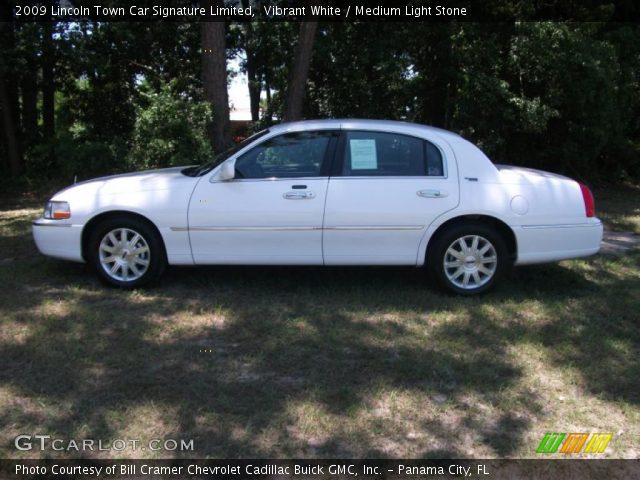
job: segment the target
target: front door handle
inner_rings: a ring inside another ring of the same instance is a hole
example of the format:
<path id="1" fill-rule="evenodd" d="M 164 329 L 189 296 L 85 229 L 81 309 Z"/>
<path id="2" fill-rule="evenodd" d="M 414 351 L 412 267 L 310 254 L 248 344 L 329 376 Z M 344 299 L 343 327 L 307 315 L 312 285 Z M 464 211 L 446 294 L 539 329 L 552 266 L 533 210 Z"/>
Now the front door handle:
<path id="1" fill-rule="evenodd" d="M 448 193 L 440 190 L 431 189 L 428 189 L 424 190 L 418 190 L 417 195 L 422 197 L 429 198 L 443 198 L 448 196 Z"/>
<path id="2" fill-rule="evenodd" d="M 314 193 L 310 191 L 292 191 L 282 194 L 285 199 L 297 200 L 306 199 L 311 199 L 315 197 L 315 193 Z"/>

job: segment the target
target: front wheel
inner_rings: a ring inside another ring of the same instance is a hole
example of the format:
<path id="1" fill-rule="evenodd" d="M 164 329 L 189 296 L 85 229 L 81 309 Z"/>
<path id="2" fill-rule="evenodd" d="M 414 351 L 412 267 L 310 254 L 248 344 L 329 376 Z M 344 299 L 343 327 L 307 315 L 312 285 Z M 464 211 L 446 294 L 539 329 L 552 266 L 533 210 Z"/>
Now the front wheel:
<path id="1" fill-rule="evenodd" d="M 451 292 L 464 295 L 471 295 L 485 292 L 495 286 L 509 268 L 509 259 L 508 250 L 502 236 L 486 225 L 479 223 L 456 225 L 445 231 L 434 240 L 434 244 L 429 253 L 427 261 L 427 266 L 431 275 L 440 286 Z"/>
<path id="2" fill-rule="evenodd" d="M 114 286 L 129 288 L 141 286 L 158 279 L 165 267 L 166 262 L 161 240 L 155 230 L 145 222 L 134 218 L 121 217 L 107 220 L 98 225 L 93 231 L 90 237 L 90 260 L 102 280 Z"/>

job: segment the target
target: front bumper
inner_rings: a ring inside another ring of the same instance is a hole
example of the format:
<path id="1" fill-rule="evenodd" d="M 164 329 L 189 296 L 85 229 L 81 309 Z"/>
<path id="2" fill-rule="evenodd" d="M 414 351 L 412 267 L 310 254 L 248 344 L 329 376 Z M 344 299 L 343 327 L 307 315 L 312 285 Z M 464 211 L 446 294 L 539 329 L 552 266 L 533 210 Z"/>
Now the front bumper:
<path id="1" fill-rule="evenodd" d="M 82 235 L 82 225 L 74 225 L 70 223 L 63 223 L 58 220 L 50 220 L 41 218 L 33 222 L 32 227 L 33 237 L 38 249 L 42 254 L 57 258 L 79 262 L 83 262 L 81 241 Z"/>

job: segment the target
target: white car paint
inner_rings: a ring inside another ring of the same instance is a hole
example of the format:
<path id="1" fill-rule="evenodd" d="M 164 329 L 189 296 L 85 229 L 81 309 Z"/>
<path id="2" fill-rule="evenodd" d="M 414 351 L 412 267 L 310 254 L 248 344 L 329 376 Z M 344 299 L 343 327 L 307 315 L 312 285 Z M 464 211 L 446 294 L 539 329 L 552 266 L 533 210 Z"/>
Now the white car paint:
<path id="1" fill-rule="evenodd" d="M 456 166 L 453 160 L 446 165 L 444 177 L 331 177 L 325 210 L 324 231 L 324 260 L 326 265 L 414 265 L 423 263 L 424 255 L 417 259 L 420 242 L 428 226 L 446 213 L 455 209 L 459 202 L 459 180 Z M 384 124 L 383 131 L 410 135 L 425 139 L 438 146 L 444 158 L 455 159 L 454 153 L 449 143 L 442 136 L 443 131 L 397 122 Z M 347 121 L 341 124 L 342 129 L 376 129 L 378 122 Z M 435 197 L 425 197 L 420 194 L 439 195 Z"/>
<path id="2" fill-rule="evenodd" d="M 187 212 L 190 196 L 199 179 L 185 176 L 180 172 L 184 167 L 176 167 L 100 178 L 76 184 L 55 194 L 52 201 L 68 201 L 71 207 L 71 219 L 62 221 L 58 220 L 37 219 L 33 226 L 34 238 L 39 249 L 43 254 L 74 261 L 84 262 L 81 245 L 82 231 L 91 220 L 101 214 L 114 211 L 132 212 L 144 216 L 154 223 L 160 232 L 164 242 L 170 264 L 193 264 L 193 260 L 187 230 Z M 182 227 L 174 230 L 170 227 Z"/>
<path id="3" fill-rule="evenodd" d="M 322 240 L 323 213 L 329 178 L 308 178 L 301 181 L 294 179 L 273 179 L 261 181 L 248 180 L 201 182 L 195 188 L 189 210 L 190 236 L 194 260 L 198 264 L 289 264 L 323 265 Z M 283 198 L 286 193 L 293 195 L 297 193 L 292 187 L 300 182 L 307 186 L 306 192 L 314 198 L 292 200 Z"/>
<path id="4" fill-rule="evenodd" d="M 212 171 L 198 178 L 181 174 L 181 167 L 100 178 L 77 184 L 55 194 L 52 200 L 69 202 L 72 216 L 64 220 L 37 219 L 33 227 L 34 240 L 42 254 L 74 261 L 85 261 L 82 249 L 82 233 L 98 215 L 111 211 L 130 212 L 143 216 L 156 226 L 164 242 L 168 264 L 269 264 L 336 265 L 341 264 L 422 265 L 432 235 L 446 223 L 461 217 L 482 215 L 496 219 L 508 226 L 516 238 L 515 264 L 530 264 L 592 255 L 598 252 L 602 235 L 602 224 L 596 217 L 586 217 L 584 200 L 578 183 L 566 177 L 536 170 L 494 164 L 475 146 L 456 134 L 436 128 L 402 122 L 363 120 L 317 120 L 278 125 L 270 128 L 269 133 L 240 150 Z M 220 180 L 220 172 L 232 167 L 237 158 L 263 142 L 286 133 L 318 130 L 392 132 L 424 139 L 438 147 L 445 162 L 445 174 L 438 177 L 343 177 L 336 174 L 309 178 L 280 178 Z M 298 185 L 305 185 L 306 198 L 295 198 Z"/>

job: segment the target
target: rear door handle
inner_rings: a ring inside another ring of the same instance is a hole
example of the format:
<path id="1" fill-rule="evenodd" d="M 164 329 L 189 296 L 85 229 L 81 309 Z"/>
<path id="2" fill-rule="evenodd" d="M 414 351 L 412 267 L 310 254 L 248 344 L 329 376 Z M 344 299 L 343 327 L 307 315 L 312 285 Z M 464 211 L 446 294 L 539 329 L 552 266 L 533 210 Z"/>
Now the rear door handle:
<path id="1" fill-rule="evenodd" d="M 443 191 L 432 189 L 428 189 L 424 190 L 419 190 L 417 193 L 418 196 L 428 198 L 443 198 L 448 196 L 448 193 Z"/>
<path id="2" fill-rule="evenodd" d="M 307 199 L 311 199 L 315 197 L 315 193 L 308 191 L 291 191 L 283 194 L 283 197 L 286 199 L 296 200 Z"/>

